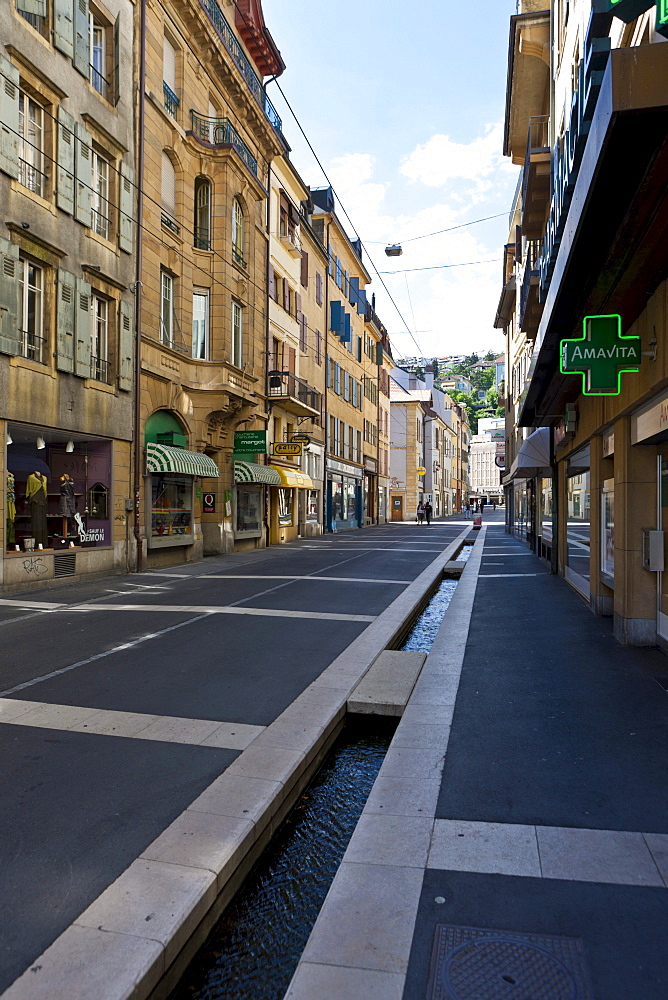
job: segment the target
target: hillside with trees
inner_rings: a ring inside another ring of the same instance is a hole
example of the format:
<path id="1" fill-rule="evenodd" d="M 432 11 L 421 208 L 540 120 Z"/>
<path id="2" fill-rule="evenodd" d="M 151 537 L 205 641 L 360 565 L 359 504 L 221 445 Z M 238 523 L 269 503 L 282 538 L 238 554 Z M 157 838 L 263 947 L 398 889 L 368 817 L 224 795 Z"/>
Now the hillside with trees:
<path id="1" fill-rule="evenodd" d="M 472 433 L 477 433 L 479 417 L 503 416 L 504 410 L 499 405 L 499 398 L 495 380 L 495 353 L 489 350 L 483 359 L 475 352 L 465 357 L 460 363 L 450 366 L 446 371 L 440 372 L 435 384 L 440 385 L 452 377 L 465 376 L 471 383 L 474 390 L 470 393 L 449 390 L 449 394 L 454 401 L 466 404 Z"/>

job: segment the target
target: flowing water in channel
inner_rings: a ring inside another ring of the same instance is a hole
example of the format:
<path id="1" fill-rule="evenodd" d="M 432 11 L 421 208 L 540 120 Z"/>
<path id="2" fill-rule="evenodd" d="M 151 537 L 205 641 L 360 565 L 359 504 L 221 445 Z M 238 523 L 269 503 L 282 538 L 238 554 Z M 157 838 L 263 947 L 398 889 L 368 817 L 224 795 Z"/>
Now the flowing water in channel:
<path id="1" fill-rule="evenodd" d="M 170 1000 L 282 1000 L 319 911 L 349 841 L 391 741 L 396 721 L 359 716 L 348 718 L 346 726 L 322 766 L 251 872 L 187 971 Z M 443 580 L 412 628 L 401 649 L 428 652 L 457 586 L 457 580 Z M 471 550 L 466 545 L 456 558 L 465 562 Z"/>

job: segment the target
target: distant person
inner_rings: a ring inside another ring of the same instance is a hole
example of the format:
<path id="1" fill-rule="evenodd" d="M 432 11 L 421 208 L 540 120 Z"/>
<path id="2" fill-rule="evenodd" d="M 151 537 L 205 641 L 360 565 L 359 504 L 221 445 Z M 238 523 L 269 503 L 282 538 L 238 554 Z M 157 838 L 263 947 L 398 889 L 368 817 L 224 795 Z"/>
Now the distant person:
<path id="1" fill-rule="evenodd" d="M 432 503 L 428 500 L 424 505 L 424 515 L 428 526 L 430 524 L 433 511 Z"/>
<path id="2" fill-rule="evenodd" d="M 493 499 L 492 503 L 493 509 L 494 512 L 496 509 L 497 504 L 496 499 Z"/>
<path id="3" fill-rule="evenodd" d="M 425 515 L 425 511 L 424 506 L 421 501 L 418 505 L 416 515 L 416 519 L 419 524 L 423 523 Z"/>
<path id="4" fill-rule="evenodd" d="M 467 500 L 464 507 L 465 519 L 471 519 L 472 514 L 471 509 L 471 505 Z"/>

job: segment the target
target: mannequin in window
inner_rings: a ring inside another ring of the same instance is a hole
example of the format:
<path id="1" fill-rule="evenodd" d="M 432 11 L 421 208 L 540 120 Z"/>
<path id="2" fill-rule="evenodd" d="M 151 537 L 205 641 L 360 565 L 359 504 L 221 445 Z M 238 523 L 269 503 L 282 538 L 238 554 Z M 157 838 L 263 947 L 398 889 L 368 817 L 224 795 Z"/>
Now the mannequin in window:
<path id="1" fill-rule="evenodd" d="M 11 545 L 15 543 L 15 526 L 14 524 L 16 511 L 15 478 L 11 472 L 7 472 L 6 495 L 6 524 L 7 536 L 6 541 L 7 545 Z"/>
<path id="2" fill-rule="evenodd" d="M 75 502 L 75 485 L 69 474 L 63 474 L 60 478 L 60 489 L 59 512 L 62 516 L 62 537 L 65 538 L 69 535 L 69 525 L 70 521 L 74 516 L 76 507 Z"/>
<path id="3" fill-rule="evenodd" d="M 47 478 L 40 472 L 36 471 L 28 476 L 26 487 L 26 498 L 29 504 L 31 521 L 31 533 L 35 540 L 35 544 L 46 546 L 48 542 L 46 515 L 47 505 Z"/>

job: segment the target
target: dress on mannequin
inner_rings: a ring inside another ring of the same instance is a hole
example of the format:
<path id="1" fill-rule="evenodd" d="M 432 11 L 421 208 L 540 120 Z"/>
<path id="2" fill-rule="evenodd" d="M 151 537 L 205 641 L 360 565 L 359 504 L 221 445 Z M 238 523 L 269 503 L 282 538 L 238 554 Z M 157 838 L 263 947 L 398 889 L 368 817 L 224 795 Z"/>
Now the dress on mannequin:
<path id="1" fill-rule="evenodd" d="M 16 512 L 15 477 L 11 472 L 7 472 L 6 497 L 6 520 L 7 536 L 6 541 L 8 545 L 15 543 L 15 526 L 14 524 Z"/>
<path id="2" fill-rule="evenodd" d="M 47 479 L 42 473 L 36 471 L 28 476 L 26 487 L 26 498 L 30 506 L 31 526 L 31 533 L 35 540 L 36 545 L 41 544 L 45 547 L 48 543 L 48 537 L 46 516 L 47 504 Z"/>

